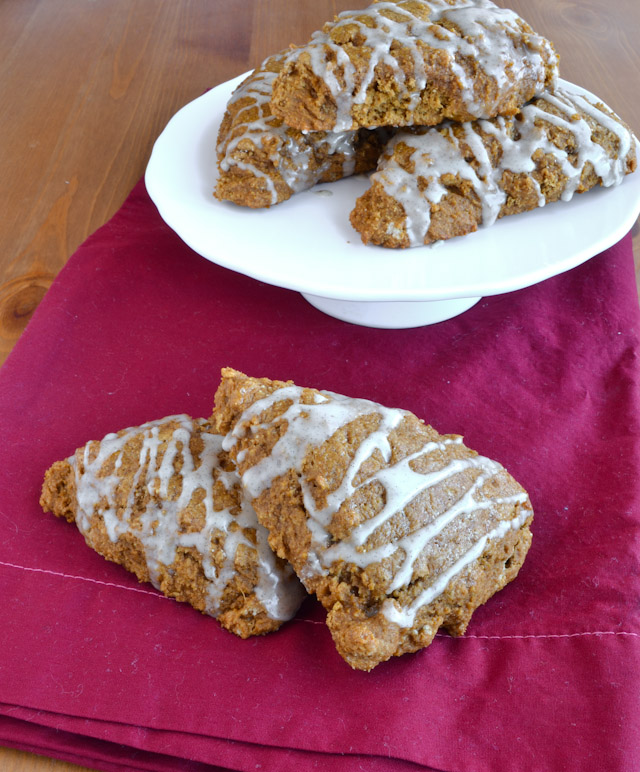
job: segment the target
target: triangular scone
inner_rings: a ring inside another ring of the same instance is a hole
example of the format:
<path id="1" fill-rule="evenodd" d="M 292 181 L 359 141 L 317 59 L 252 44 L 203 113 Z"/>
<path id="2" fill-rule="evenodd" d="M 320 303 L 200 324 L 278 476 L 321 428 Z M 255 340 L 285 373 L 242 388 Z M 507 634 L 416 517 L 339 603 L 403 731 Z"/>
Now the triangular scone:
<path id="1" fill-rule="evenodd" d="M 246 494 L 251 498 L 259 519 L 269 530 L 269 542 L 278 555 L 288 560 L 309 591 L 315 593 L 328 612 L 327 621 L 339 653 L 353 668 L 368 671 L 384 660 L 428 646 L 441 626 L 456 636 L 464 633 L 474 610 L 515 577 L 530 547 L 532 511 L 527 493 L 499 464 L 465 447 L 460 436 L 440 434 L 408 412 L 278 381 L 251 378 L 226 368 L 216 398 L 213 422 L 219 431 L 228 433 L 223 443 L 237 463 Z"/>
<path id="2" fill-rule="evenodd" d="M 268 546 L 266 529 L 259 525 L 252 507 L 242 494 L 239 478 L 222 449 L 222 437 L 214 433 L 207 422 L 177 415 L 108 435 L 100 442 L 90 442 L 69 459 L 55 463 L 46 473 L 40 504 L 46 510 L 77 524 L 88 545 L 109 560 L 120 564 L 135 574 L 140 581 L 149 581 L 167 596 L 187 602 L 200 611 L 217 618 L 224 627 L 242 638 L 270 632 L 295 615 L 305 592 L 288 565 L 277 559 Z"/>
<path id="3" fill-rule="evenodd" d="M 618 184 L 636 168 L 636 143 L 630 129 L 602 103 L 592 101 L 568 86 L 532 100 L 512 118 L 502 118 L 400 132 L 390 141 L 371 180 L 371 187 L 357 201 L 349 220 L 365 242 L 387 247 L 412 247 L 466 234 L 507 215 L 528 211 L 552 202 L 569 199 L 598 185 L 609 186 Z"/>
<path id="4" fill-rule="evenodd" d="M 292 51 L 273 87 L 272 111 L 288 125 L 304 130 L 328 130 L 335 131 L 381 126 L 436 125 L 446 119 L 462 121 L 514 113 L 518 107 L 556 82 L 558 58 L 550 42 L 537 34 L 518 15 L 487 0 L 388 0 L 374 3 L 363 11 L 345 11 L 313 35 L 309 43 Z"/>
<path id="5" fill-rule="evenodd" d="M 391 132 L 366 130 L 342 132 L 318 132 L 304 133 L 283 124 L 282 120 L 272 115 L 270 105 L 273 81 L 281 70 L 286 51 L 268 59 L 237 87 L 228 103 L 218 134 L 217 147 L 219 176 L 215 192 L 216 198 L 252 208 L 267 207 L 281 202 L 319 182 L 326 183 L 374 169 L 385 142 Z"/>

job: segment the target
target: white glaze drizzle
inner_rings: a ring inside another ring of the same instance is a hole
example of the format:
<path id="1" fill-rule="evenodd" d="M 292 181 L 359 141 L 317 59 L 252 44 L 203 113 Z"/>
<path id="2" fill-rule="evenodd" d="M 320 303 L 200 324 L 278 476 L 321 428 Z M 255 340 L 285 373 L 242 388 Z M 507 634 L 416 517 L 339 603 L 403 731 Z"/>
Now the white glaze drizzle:
<path id="1" fill-rule="evenodd" d="M 218 465 L 223 437 L 200 428 L 204 422 L 194 421 L 186 415 L 177 415 L 128 429 L 120 434 L 109 434 L 98 445 L 95 458 L 96 442 L 85 445 L 82 459 L 84 470 L 79 469 L 75 456 L 69 459 L 75 471 L 77 506 L 76 522 L 80 531 L 88 538 L 93 516 L 100 515 L 110 540 L 115 543 L 125 532 L 134 535 L 143 546 L 152 584 L 160 590 L 160 568 L 173 565 L 178 547 L 197 549 L 202 559 L 202 566 L 207 582 L 206 613 L 215 616 L 219 613 L 222 594 L 234 575 L 234 558 L 240 544 L 256 551 L 258 562 L 258 583 L 254 591 L 270 618 L 283 621 L 293 617 L 302 598 L 301 589 L 288 568 L 280 567 L 268 545 L 266 529 L 258 523 L 255 512 L 244 496 L 238 496 L 238 509 L 215 509 L 214 486 L 218 480 L 230 491 L 239 487 L 239 477 L 235 472 L 225 471 Z M 119 501 L 119 487 L 123 479 L 118 475 L 126 445 L 136 438 L 141 439 L 137 467 L 126 502 Z M 199 532 L 182 532 L 178 518 L 198 491 L 204 492 L 205 524 Z M 224 564 L 217 569 L 212 559 L 212 536 L 223 534 Z M 148 492 L 150 499 L 138 523 L 131 523 L 135 498 L 142 491 Z M 182 459 L 180 495 L 176 498 L 170 497 L 169 485 L 174 472 L 174 461 Z M 205 444 L 197 464 L 190 450 L 189 441 L 196 432 Z M 115 455 L 114 472 L 108 476 L 101 473 L 104 464 Z M 170 437 L 160 440 L 160 429 L 173 425 Z M 247 537 L 245 529 L 255 530 L 256 545 Z M 158 455 L 164 441 L 167 445 L 160 461 Z"/>
<path id="2" fill-rule="evenodd" d="M 316 184 L 334 161 L 340 156 L 342 165 L 341 176 L 346 177 L 354 174 L 359 135 L 357 131 L 302 133 L 289 128 L 273 115 L 269 106 L 273 83 L 278 74 L 265 68 L 269 62 L 284 59 L 284 53 L 267 60 L 233 92 L 227 107 L 244 98 L 252 99 L 252 103 L 241 109 L 240 116 L 246 115 L 246 121 L 234 120 L 227 134 L 219 139 L 217 149 L 220 171 L 227 172 L 233 167 L 247 171 L 264 181 L 271 199 L 271 205 L 278 204 L 278 194 L 272 176 L 251 161 L 242 159 L 236 149 L 241 141 L 250 140 L 256 147 L 267 153 L 274 172 L 279 175 L 293 194 L 305 190 Z M 323 163 L 314 168 L 313 161 L 322 154 L 326 156 Z M 249 119 L 249 111 L 258 114 Z"/>
<path id="3" fill-rule="evenodd" d="M 531 514 L 530 510 L 526 509 L 516 517 L 510 520 L 501 521 L 493 529 L 483 536 L 467 551 L 437 578 L 435 582 L 423 590 L 410 605 L 403 607 L 393 598 L 387 598 L 383 603 L 382 612 L 388 620 L 404 628 L 412 627 L 418 613 L 423 606 L 430 603 L 444 592 L 450 581 L 459 574 L 470 564 L 481 556 L 490 541 L 503 538 L 511 530 L 516 530 L 522 527 Z"/>
<path id="4" fill-rule="evenodd" d="M 566 179 L 561 198 L 566 201 L 571 199 L 579 186 L 585 166 L 590 163 L 604 187 L 621 184 L 627 170 L 627 157 L 632 145 L 632 135 L 624 125 L 602 111 L 582 95 L 566 87 L 532 101 L 521 109 L 522 120 L 513 121 L 519 136 L 513 140 L 508 133 L 510 121 L 503 117 L 464 124 L 464 140 L 474 154 L 478 169 L 465 159 L 451 124 L 438 128 L 426 129 L 420 134 L 405 131 L 395 135 L 388 145 L 377 171 L 371 177 L 372 182 L 378 181 L 387 193 L 403 205 L 405 216 L 404 224 L 411 246 L 422 246 L 430 226 L 432 206 L 440 201 L 447 192 L 440 178 L 447 173 L 471 183 L 482 204 L 482 225 L 489 226 L 495 222 L 506 200 L 506 194 L 500 186 L 503 172 L 531 174 L 536 168 L 535 153 L 552 154 Z M 588 114 L 592 119 L 615 135 L 618 143 L 617 154 L 612 158 L 592 137 L 592 128 L 585 118 L 577 114 L 578 109 Z M 553 144 L 548 135 L 548 124 L 571 132 L 576 139 L 577 155 L 573 157 Z M 493 167 L 477 128 L 499 140 L 502 152 L 500 162 Z M 411 158 L 415 168 L 408 172 L 393 156 L 394 150 L 400 142 L 414 149 Z M 530 176 L 536 186 L 539 207 L 547 203 L 538 182 Z M 562 114 L 553 114 L 542 108 L 546 102 Z"/>
<path id="5" fill-rule="evenodd" d="M 387 464 L 392 460 L 388 435 L 409 414 L 405 411 L 387 408 L 367 400 L 353 399 L 327 392 L 317 395 L 313 405 L 300 402 L 304 389 L 288 385 L 257 401 L 245 410 L 225 439 L 222 447 L 230 451 L 240 439 L 257 433 L 270 424 L 256 423 L 262 413 L 280 402 L 289 401 L 287 408 L 272 423 L 286 422 L 287 426 L 268 456 L 242 473 L 242 480 L 250 496 L 256 498 L 280 476 L 292 468 L 298 474 L 308 515 L 307 525 L 312 535 L 305 567 L 298 572 L 305 584 L 339 560 L 362 568 L 390 557 L 402 549 L 404 557 L 386 592 L 398 590 L 411 582 L 414 565 L 429 542 L 458 517 L 481 510 L 494 509 L 501 504 L 523 504 L 527 517 L 532 516 L 525 492 L 503 497 L 483 498 L 481 489 L 487 481 L 504 469 L 496 462 L 478 455 L 452 459 L 443 467 L 427 473 L 415 472 L 410 464 L 435 451 L 443 452 L 449 445 L 462 443 L 462 437 L 444 438 L 438 442 L 426 442 L 420 449 L 391 465 L 387 465 L 355 486 L 354 481 L 364 461 L 378 450 Z M 380 415 L 379 426 L 360 443 L 338 488 L 327 495 L 324 508 L 318 509 L 310 486 L 302 471 L 304 460 L 310 450 L 323 444 L 341 427 L 358 417 L 370 414 Z M 479 473 L 472 483 L 446 511 L 442 512 L 430 523 L 397 540 L 376 548 L 365 549 L 367 539 L 424 491 L 467 469 L 476 469 Z M 385 503 L 377 514 L 353 528 L 348 537 L 332 544 L 329 529 L 333 516 L 358 489 L 377 482 L 385 488 Z M 442 592 L 456 571 L 449 576 L 436 596 Z M 440 586 L 439 576 L 433 586 Z M 493 537 L 488 534 L 482 543 Z"/>
<path id="6" fill-rule="evenodd" d="M 549 42 L 535 33 L 529 33 L 523 41 L 520 16 L 509 10 L 500 8 L 488 0 L 429 0 L 422 4 L 430 10 L 428 20 L 416 16 L 398 0 L 386 2 L 377 2 L 362 11 L 344 11 L 327 28 L 314 33 L 309 44 L 290 53 L 286 63 L 291 64 L 304 52 L 308 53 L 313 73 L 325 81 L 337 106 L 337 116 L 333 131 L 341 131 L 353 128 L 352 107 L 365 102 L 368 89 L 375 80 L 377 65 L 384 64 L 391 68 L 400 90 L 400 97 L 410 111 L 414 111 L 427 84 L 424 60 L 418 42 L 447 53 L 449 67 L 460 83 L 463 98 L 469 113 L 479 118 L 492 116 L 514 85 L 527 76 L 535 81 L 535 93 L 540 93 L 545 87 L 545 60 L 557 63 L 557 58 Z M 358 73 L 345 50 L 331 39 L 330 30 L 349 24 L 356 26 L 363 46 L 370 50 L 369 62 L 365 73 Z M 459 57 L 467 57 L 473 60 L 495 81 L 497 88 L 495 104 L 487 106 L 476 98 L 473 81 L 459 61 Z M 405 76 L 391 49 L 396 43 L 409 51 L 414 63 L 414 70 L 411 74 L 412 88 L 408 88 Z M 443 22 L 454 23 L 459 30 L 459 34 L 441 26 Z M 328 50 L 335 56 L 335 63 L 327 59 Z M 514 44 L 513 37 L 522 41 L 518 48 Z M 364 19 L 374 22 L 370 27 Z M 389 18 L 390 13 L 401 19 Z"/>

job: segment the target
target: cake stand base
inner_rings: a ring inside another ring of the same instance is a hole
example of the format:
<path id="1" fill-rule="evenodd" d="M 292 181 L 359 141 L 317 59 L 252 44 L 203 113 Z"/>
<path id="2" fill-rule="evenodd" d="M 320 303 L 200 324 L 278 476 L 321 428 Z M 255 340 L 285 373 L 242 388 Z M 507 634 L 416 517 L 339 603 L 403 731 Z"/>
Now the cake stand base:
<path id="1" fill-rule="evenodd" d="M 429 325 L 450 319 L 466 311 L 479 301 L 480 297 L 425 301 L 354 301 L 333 299 L 302 293 L 304 298 L 317 309 L 335 318 L 355 324 L 370 327 L 389 329 L 398 329 L 411 328 Z"/>

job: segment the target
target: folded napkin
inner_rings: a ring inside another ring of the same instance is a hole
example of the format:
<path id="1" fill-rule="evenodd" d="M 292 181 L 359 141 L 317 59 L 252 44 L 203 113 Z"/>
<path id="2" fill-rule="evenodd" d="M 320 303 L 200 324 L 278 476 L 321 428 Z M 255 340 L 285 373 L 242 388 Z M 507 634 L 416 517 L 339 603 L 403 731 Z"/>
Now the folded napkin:
<path id="1" fill-rule="evenodd" d="M 163 223 L 140 183 L 117 215 L 82 246 L 59 275 L 0 373 L 0 743 L 56 756 L 104 770 L 271 770 L 504 772 L 534 770 L 637 770 L 640 766 L 640 562 L 639 313 L 630 238 L 574 270 L 517 293 L 484 299 L 464 315 L 434 326 L 411 330 L 374 330 L 350 325 L 321 314 L 294 292 L 268 286 L 212 264 L 195 254 Z M 411 410 L 442 432 L 460 432 L 469 446 L 502 463 L 529 492 L 535 509 L 533 546 L 518 578 L 476 612 L 463 639 L 439 635 L 428 649 L 384 663 L 370 673 L 352 671 L 335 651 L 318 603 L 308 598 L 297 618 L 270 636 L 242 641 L 222 629 L 217 622 L 167 598 L 89 550 L 74 527 L 39 510 L 38 497 L 45 468 L 87 441 L 125 427 L 175 413 L 209 416 L 220 370 L 225 364 L 254 375 L 285 379 Z"/>

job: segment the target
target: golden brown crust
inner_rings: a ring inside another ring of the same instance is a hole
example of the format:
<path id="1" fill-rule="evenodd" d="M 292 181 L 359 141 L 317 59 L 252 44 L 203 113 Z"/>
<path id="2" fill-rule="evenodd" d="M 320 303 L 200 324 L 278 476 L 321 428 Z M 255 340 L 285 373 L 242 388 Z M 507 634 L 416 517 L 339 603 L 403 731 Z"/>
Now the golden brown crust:
<path id="1" fill-rule="evenodd" d="M 44 511 L 53 513 L 57 516 L 65 519 L 69 522 L 75 522 L 76 503 L 75 498 L 75 473 L 68 460 L 56 461 L 46 473 L 39 502 Z"/>
<path id="2" fill-rule="evenodd" d="M 525 492 L 503 468 L 465 447 L 456 435 L 441 435 L 411 414 L 404 413 L 388 435 L 389 453 L 387 460 L 378 449 L 359 461 L 352 492 L 334 511 L 326 526 L 326 544 L 318 548 L 318 513 L 325 511 L 331 496 L 341 489 L 360 448 L 385 422 L 385 408 L 364 402 L 346 423 L 321 442 L 301 449 L 302 459 L 275 476 L 252 500 L 260 522 L 268 528 L 271 548 L 291 563 L 309 591 L 315 593 L 328 612 L 327 622 L 340 655 L 355 669 L 370 670 L 383 660 L 426 647 L 440 627 L 455 635 L 463 634 L 474 610 L 515 577 L 529 548 L 532 513 Z M 234 443 L 230 453 L 236 460 L 245 485 L 252 490 L 252 470 L 273 456 L 276 443 L 287 435 L 291 422 L 299 421 L 293 408 L 299 403 L 302 418 L 330 396 L 312 389 L 301 389 L 296 396 L 288 389 L 279 400 L 277 392 L 292 384 L 251 378 L 227 368 L 215 400 L 214 421 L 233 430 Z M 351 561 L 346 555 L 323 563 L 330 551 L 349 543 L 356 531 L 381 515 L 390 494 L 382 481 L 388 469 L 397 469 L 411 457 L 409 476 L 428 475 L 437 480 L 417 492 L 407 503 L 373 529 Z M 403 570 L 409 553 L 403 547 L 429 529 L 436 528 L 413 558 L 406 580 L 394 589 L 394 581 Z M 473 491 L 474 501 L 491 501 L 491 505 L 470 505 L 440 527 L 432 525 Z M 456 571 L 439 593 L 432 590 L 453 564 L 475 548 L 479 554 Z M 278 453 L 294 459 L 296 453 L 279 447 Z M 361 562 L 368 552 L 382 557 Z M 432 591 L 436 594 L 429 602 L 420 603 Z"/>
<path id="3" fill-rule="evenodd" d="M 233 427 L 237 419 L 248 406 L 270 394 L 275 390 L 291 384 L 293 382 L 273 381 L 267 378 L 252 378 L 248 380 L 246 375 L 232 368 L 226 367 L 221 370 L 221 381 L 215 395 L 215 409 L 211 418 L 211 423 L 215 431 L 221 434 L 227 434 Z"/>
<path id="4" fill-rule="evenodd" d="M 380 661 L 418 651 L 430 645 L 437 631 L 441 629 L 456 637 L 464 635 L 474 611 L 516 577 L 523 563 L 531 543 L 530 519 L 526 526 L 509 534 L 503 542 L 494 545 L 483 552 L 477 566 L 469 568 L 452 581 L 443 594 L 422 610 L 411 629 L 405 630 L 390 622 L 381 614 L 369 617 L 366 610 L 355 606 L 343 587 L 334 593 L 334 597 L 346 597 L 345 604 L 340 600 L 334 603 L 326 619 L 338 651 L 354 669 L 370 670 Z"/>

